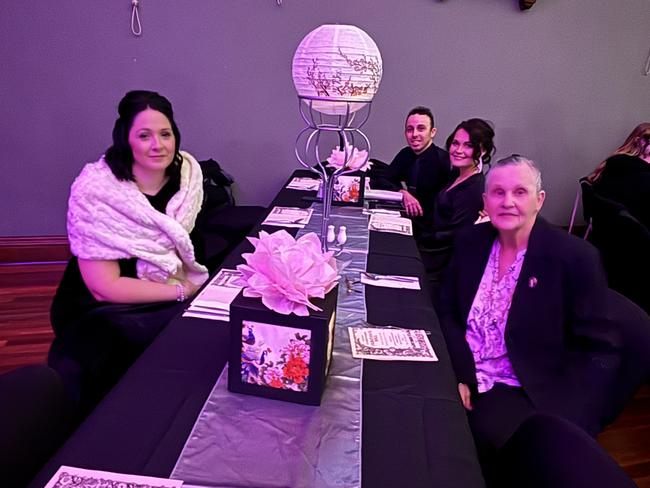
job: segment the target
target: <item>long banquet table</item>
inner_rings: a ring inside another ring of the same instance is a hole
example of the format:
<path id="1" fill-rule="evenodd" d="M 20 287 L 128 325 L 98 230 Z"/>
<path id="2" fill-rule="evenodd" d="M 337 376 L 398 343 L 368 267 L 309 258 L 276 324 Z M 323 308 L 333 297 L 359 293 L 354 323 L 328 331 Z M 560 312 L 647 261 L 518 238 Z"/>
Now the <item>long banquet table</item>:
<path id="1" fill-rule="evenodd" d="M 362 484 L 363 488 L 418 487 L 483 487 L 484 483 L 464 411 L 458 397 L 457 387 L 440 327 L 426 290 L 418 291 L 367 286 L 366 293 L 368 323 L 426 329 L 439 359 L 436 363 L 365 361 L 363 375 L 362 418 Z M 225 323 L 180 316 L 173 320 L 35 478 L 30 487 L 43 487 L 61 465 L 162 477 L 169 477 L 195 421 L 215 382 L 227 361 L 228 327 Z M 371 232 L 367 270 L 378 273 L 395 273 L 416 276 L 425 284 L 422 264 L 413 238 L 395 234 Z M 303 198 L 309 193 L 283 188 L 270 206 L 310 206 Z M 242 262 L 241 254 L 253 250 L 249 242 L 243 242 L 226 260 L 222 266 L 231 268 Z M 309 174 L 298 170 L 294 175 L 305 176 Z M 271 232 L 279 228 L 263 227 Z"/>

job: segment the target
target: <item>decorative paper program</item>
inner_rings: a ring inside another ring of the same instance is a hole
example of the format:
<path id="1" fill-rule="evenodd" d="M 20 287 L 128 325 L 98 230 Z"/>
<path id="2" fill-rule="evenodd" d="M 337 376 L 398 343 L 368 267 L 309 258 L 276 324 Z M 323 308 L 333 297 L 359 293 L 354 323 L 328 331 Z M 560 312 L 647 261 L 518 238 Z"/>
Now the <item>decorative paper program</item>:
<path id="1" fill-rule="evenodd" d="M 433 362 L 438 360 L 424 330 L 417 330 L 394 328 L 358 328 L 348 327 L 353 357 L 357 358 L 393 361 L 399 360 L 406 361 L 426 361 Z"/>
<path id="2" fill-rule="evenodd" d="M 285 207 L 275 206 L 270 213 L 262 223 L 264 225 L 301 228 L 305 226 L 309 221 L 313 212 L 313 209 L 309 208 Z"/>
<path id="3" fill-rule="evenodd" d="M 102 471 L 85 469 L 66 466 L 61 466 L 45 487 L 46 488 L 117 488 L 130 487 L 137 488 L 178 488 L 183 485 L 183 481 L 179 480 L 172 480 L 145 476 L 131 475 Z"/>
<path id="4" fill-rule="evenodd" d="M 316 179 L 309 177 L 294 177 L 291 181 L 287 186 L 288 189 L 308 191 L 318 191 L 322 182 L 318 179 Z"/>
<path id="5" fill-rule="evenodd" d="M 394 233 L 405 235 L 413 235 L 412 222 L 408 218 L 396 217 L 388 215 L 378 214 L 372 214 L 368 226 L 369 230 L 374 231 Z"/>

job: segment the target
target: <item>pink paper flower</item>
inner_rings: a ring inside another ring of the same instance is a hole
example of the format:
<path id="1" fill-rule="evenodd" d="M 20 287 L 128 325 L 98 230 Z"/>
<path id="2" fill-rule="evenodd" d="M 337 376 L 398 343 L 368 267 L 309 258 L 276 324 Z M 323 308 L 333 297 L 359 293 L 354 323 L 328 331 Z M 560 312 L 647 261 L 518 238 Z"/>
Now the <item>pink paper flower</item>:
<path id="1" fill-rule="evenodd" d="M 261 231 L 258 238 L 248 237 L 255 248 L 254 253 L 246 253 L 242 255 L 246 263 L 236 267 L 242 276 L 240 281 L 244 287 L 243 294 L 247 297 L 259 297 L 267 308 L 286 315 L 293 313 L 299 316 L 307 316 L 310 310 L 321 310 L 308 300 L 313 297 L 322 298 L 336 285 L 338 278 L 336 263 L 332 252 L 322 253 L 319 237 L 313 232 L 296 239 L 283 229 L 271 234 Z"/>
<path id="2" fill-rule="evenodd" d="M 346 143 L 347 154 L 349 158 L 345 168 L 366 172 L 370 167 L 371 163 L 368 158 L 368 153 L 365 149 L 360 151 L 351 145 Z M 341 150 L 340 146 L 336 146 L 327 160 L 329 166 L 336 168 L 341 168 L 344 164 L 346 155 L 346 151 Z"/>

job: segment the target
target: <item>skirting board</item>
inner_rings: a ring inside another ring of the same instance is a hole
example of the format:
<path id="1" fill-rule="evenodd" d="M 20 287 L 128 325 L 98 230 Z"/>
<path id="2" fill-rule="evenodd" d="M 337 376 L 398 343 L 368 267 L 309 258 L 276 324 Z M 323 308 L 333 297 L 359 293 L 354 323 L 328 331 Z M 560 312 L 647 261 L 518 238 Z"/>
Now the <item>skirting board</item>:
<path id="1" fill-rule="evenodd" d="M 37 263 L 60 263 L 65 262 L 71 257 L 67 236 L 28 236 L 26 237 L 0 237 L 0 265 L 28 264 Z"/>

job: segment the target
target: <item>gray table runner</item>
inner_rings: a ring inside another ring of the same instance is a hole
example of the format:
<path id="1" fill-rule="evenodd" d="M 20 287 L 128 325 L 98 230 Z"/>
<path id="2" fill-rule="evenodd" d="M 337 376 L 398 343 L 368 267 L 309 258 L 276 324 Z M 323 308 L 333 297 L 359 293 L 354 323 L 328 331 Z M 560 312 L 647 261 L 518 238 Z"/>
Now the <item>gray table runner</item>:
<path id="1" fill-rule="evenodd" d="M 171 478 L 184 480 L 186 486 L 218 488 L 250 487 L 259 488 L 290 488 L 361 487 L 361 415 L 362 361 L 352 358 L 347 327 L 364 325 L 366 318 L 364 286 L 359 283 L 359 272 L 366 269 L 368 242 L 367 217 L 361 214 L 361 208 L 333 207 L 331 223 L 337 227 L 346 225 L 348 240 L 337 260 L 342 279 L 339 284 L 335 335 L 332 361 L 326 387 L 320 407 L 307 406 L 246 395 L 232 394 L 227 389 L 227 365 L 217 381 L 197 420 L 172 473 Z M 321 216 L 318 204 L 309 223 L 298 235 L 313 231 L 319 233 Z M 215 322 L 216 327 L 224 325 Z"/>

